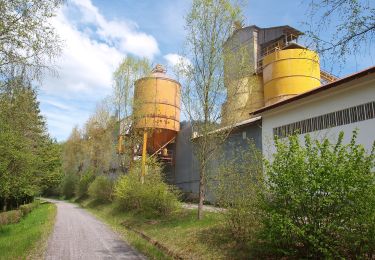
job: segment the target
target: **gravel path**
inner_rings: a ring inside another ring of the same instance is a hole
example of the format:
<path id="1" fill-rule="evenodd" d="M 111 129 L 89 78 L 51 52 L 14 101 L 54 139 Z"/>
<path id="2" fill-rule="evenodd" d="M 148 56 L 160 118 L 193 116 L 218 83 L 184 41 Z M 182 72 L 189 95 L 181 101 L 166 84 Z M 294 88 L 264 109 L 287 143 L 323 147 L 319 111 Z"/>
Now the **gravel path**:
<path id="1" fill-rule="evenodd" d="M 212 206 L 208 205 L 203 205 L 203 209 L 204 211 L 213 212 L 225 212 L 226 210 L 227 209 Z M 188 209 L 196 209 L 198 208 L 198 204 L 188 203 L 182 203 L 182 207 Z"/>
<path id="2" fill-rule="evenodd" d="M 51 260 L 56 260 L 61 259 L 68 260 L 85 259 L 89 260 L 100 259 L 147 259 L 137 252 L 123 241 L 117 234 L 112 231 L 105 225 L 83 209 L 74 204 L 61 201 L 49 200 L 51 202 L 55 203 L 57 207 L 57 216 L 53 233 L 49 239 L 48 244 L 48 248 L 46 254 L 46 259 Z"/>

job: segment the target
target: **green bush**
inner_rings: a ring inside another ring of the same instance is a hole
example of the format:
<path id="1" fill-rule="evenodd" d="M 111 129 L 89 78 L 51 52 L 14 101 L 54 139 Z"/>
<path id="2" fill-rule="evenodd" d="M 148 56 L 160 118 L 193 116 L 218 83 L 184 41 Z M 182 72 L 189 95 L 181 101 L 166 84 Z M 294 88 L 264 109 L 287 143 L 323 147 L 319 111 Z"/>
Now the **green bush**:
<path id="1" fill-rule="evenodd" d="M 34 203 L 25 204 L 20 206 L 19 209 L 22 213 L 22 216 L 24 216 L 28 214 L 37 207 L 39 206 L 39 202 L 32 202 Z"/>
<path id="2" fill-rule="evenodd" d="M 115 197 L 118 204 L 121 208 L 128 210 L 133 210 L 138 213 L 141 213 L 148 216 L 165 216 L 178 209 L 180 205 L 178 200 L 179 194 L 176 189 L 166 184 L 163 180 L 160 166 L 153 162 L 149 162 L 148 167 L 148 173 L 145 177 L 145 181 L 142 185 L 139 179 L 140 173 L 140 164 L 135 164 L 128 174 L 121 177 L 117 182 L 115 186 Z"/>
<path id="3" fill-rule="evenodd" d="M 279 257 L 327 259 L 338 258 L 354 259 L 361 258 L 371 259 L 375 253 L 375 199 L 374 148 L 369 155 L 362 146 L 356 144 L 357 131 L 354 131 L 350 144 L 343 145 L 343 133 L 340 134 L 337 143 L 332 143 L 326 139 L 322 141 L 314 141 L 306 134 L 304 145 L 300 144 L 297 136 L 290 137 L 286 140 L 276 140 L 276 152 L 272 160 L 265 163 L 267 176 L 266 188 L 262 200 L 263 209 L 265 214 L 263 222 L 264 226 L 261 238 L 265 243 L 261 249 L 264 253 Z"/>
<path id="4" fill-rule="evenodd" d="M 83 198 L 88 195 L 88 189 L 91 183 L 94 181 L 95 177 L 95 176 L 91 170 L 88 170 L 81 175 L 76 187 L 76 196 L 79 198 Z"/>
<path id="5" fill-rule="evenodd" d="M 21 210 L 13 210 L 9 211 L 0 213 L 0 226 L 17 223 L 19 222 L 22 216 L 22 214 Z"/>
<path id="6" fill-rule="evenodd" d="M 213 191 L 216 199 L 216 203 L 221 207 L 226 208 L 226 210 L 222 212 L 224 217 L 223 222 L 225 230 L 228 231 L 230 238 L 237 243 L 240 247 L 249 249 L 256 240 L 258 233 L 261 228 L 261 222 L 259 204 L 259 193 L 263 184 L 262 161 L 262 155 L 252 142 L 249 142 L 248 149 L 228 149 L 225 151 L 218 151 L 214 159 L 214 163 L 216 167 L 210 167 L 215 170 L 210 173 L 209 189 Z"/>
<path id="7" fill-rule="evenodd" d="M 112 196 L 114 184 L 114 182 L 108 178 L 104 176 L 98 176 L 90 185 L 88 189 L 88 193 L 90 197 L 99 202 L 108 202 L 112 201 Z"/>
<path id="8" fill-rule="evenodd" d="M 74 174 L 66 174 L 62 180 L 62 181 L 60 185 L 60 191 L 61 195 L 68 199 L 72 198 L 75 194 L 75 189 L 78 181 L 78 177 Z"/>

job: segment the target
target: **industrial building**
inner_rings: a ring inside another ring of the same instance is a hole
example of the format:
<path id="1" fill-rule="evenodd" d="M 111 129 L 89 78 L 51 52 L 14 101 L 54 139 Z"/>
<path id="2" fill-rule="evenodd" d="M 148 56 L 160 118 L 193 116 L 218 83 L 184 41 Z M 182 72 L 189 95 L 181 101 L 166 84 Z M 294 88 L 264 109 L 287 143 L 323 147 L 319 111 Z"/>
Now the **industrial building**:
<path id="1" fill-rule="evenodd" d="M 344 131 L 348 140 L 354 128 L 359 130 L 358 141 L 368 149 L 375 140 L 375 67 L 357 73 L 341 79 L 329 74 L 320 68 L 319 57 L 317 53 L 299 44 L 297 39 L 303 33 L 289 26 L 281 26 L 269 28 L 261 28 L 253 25 L 243 28 L 236 28 L 225 44 L 224 78 L 227 91 L 227 98 L 221 109 L 222 114 L 221 127 L 232 130 L 223 145 L 224 154 L 229 159 L 234 156 L 233 149 L 250 149 L 246 141 L 250 138 L 265 157 L 270 158 L 275 149 L 273 144 L 274 136 L 285 137 L 291 134 L 304 134 L 309 133 L 315 138 L 327 137 L 336 139 L 339 131 Z M 180 123 L 180 98 L 181 84 L 167 76 L 162 66 L 157 66 L 151 75 L 138 80 L 135 85 L 135 123 L 133 128 L 143 136 L 142 157 L 145 161 L 145 155 L 156 156 L 167 165 L 167 180 L 178 187 L 186 194 L 193 198 L 198 196 L 199 180 L 198 162 L 194 155 L 194 135 L 191 124 L 187 122 Z M 238 70 L 238 64 L 247 70 Z M 212 196 L 208 193 L 208 199 L 213 200 Z M 134 151 L 140 155 L 140 151 Z"/>
<path id="2" fill-rule="evenodd" d="M 320 139 L 324 138 L 328 138 L 333 142 L 337 139 L 339 132 L 344 131 L 344 141 L 348 142 L 352 136 L 352 132 L 357 128 L 358 132 L 357 142 L 358 140 L 369 152 L 375 139 L 375 66 L 336 81 L 319 87 L 294 97 L 257 110 L 252 113 L 262 117 L 262 150 L 265 157 L 271 158 L 274 151 L 273 138 L 275 136 L 282 138 L 295 133 L 302 136 L 308 133 L 314 138 Z"/>
<path id="3" fill-rule="evenodd" d="M 244 139 L 252 139 L 257 147 L 267 158 L 271 158 L 275 150 L 273 141 L 275 135 L 283 138 L 290 134 L 297 133 L 303 134 L 307 133 L 316 138 L 328 137 L 334 140 L 340 131 L 345 131 L 345 142 L 350 138 L 353 130 L 358 129 L 358 142 L 362 144 L 369 150 L 375 139 L 375 66 L 360 72 L 341 79 L 329 74 L 320 68 L 318 54 L 298 44 L 298 38 L 302 33 L 289 26 L 283 26 L 268 28 L 260 28 L 255 25 L 243 28 L 238 28 L 228 40 L 225 47 L 238 54 L 233 56 L 236 59 L 247 58 L 248 66 L 248 75 L 240 75 L 227 69 L 225 82 L 229 95 L 222 108 L 223 126 L 229 125 L 234 128 L 223 146 L 225 150 L 235 146 L 244 149 L 250 149 Z M 192 150 L 191 135 L 191 127 L 187 124 L 183 124 L 177 138 L 176 147 L 176 159 L 174 179 L 174 184 L 193 197 L 198 195 L 199 175 Z"/>

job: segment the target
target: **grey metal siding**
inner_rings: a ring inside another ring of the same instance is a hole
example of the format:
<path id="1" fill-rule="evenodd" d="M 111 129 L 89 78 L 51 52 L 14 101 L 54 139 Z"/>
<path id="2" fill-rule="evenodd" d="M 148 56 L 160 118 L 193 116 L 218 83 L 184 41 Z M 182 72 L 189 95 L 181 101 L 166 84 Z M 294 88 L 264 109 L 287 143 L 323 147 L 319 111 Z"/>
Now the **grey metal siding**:
<path id="1" fill-rule="evenodd" d="M 175 177 L 175 185 L 185 193 L 189 193 L 194 197 L 198 197 L 199 179 L 199 172 L 197 167 L 198 163 L 193 152 L 193 145 L 191 141 L 192 132 L 191 125 L 187 123 L 183 123 L 181 126 L 181 130 L 178 135 L 176 143 L 176 154 Z M 226 159 L 231 160 L 235 159 L 236 153 L 250 148 L 248 141 L 252 140 L 257 148 L 261 151 L 262 145 L 261 120 L 245 126 L 239 127 L 232 132 L 223 144 L 223 148 Z M 214 202 L 215 199 L 212 193 L 208 190 L 206 193 L 206 201 Z M 212 161 L 209 167 L 209 171 L 215 169 L 217 166 L 217 161 L 213 160 Z"/>

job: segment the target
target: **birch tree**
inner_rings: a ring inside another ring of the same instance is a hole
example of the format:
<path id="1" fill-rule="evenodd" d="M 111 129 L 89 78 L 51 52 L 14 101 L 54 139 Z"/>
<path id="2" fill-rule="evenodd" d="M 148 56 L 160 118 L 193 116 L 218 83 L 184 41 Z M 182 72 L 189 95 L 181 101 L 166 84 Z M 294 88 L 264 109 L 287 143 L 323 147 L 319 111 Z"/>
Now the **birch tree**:
<path id="1" fill-rule="evenodd" d="M 119 164 L 123 170 L 128 167 L 132 160 L 133 154 L 133 148 L 136 143 L 139 143 L 139 136 L 131 131 L 133 119 L 134 95 L 134 87 L 135 81 L 144 76 L 148 75 L 151 71 L 151 62 L 145 58 L 136 58 L 128 55 L 120 64 L 114 73 L 113 97 L 115 109 L 117 115 L 118 125 L 118 134 L 120 135 L 131 134 L 124 141 L 125 148 L 125 154 L 119 156 L 118 159 Z"/>
<path id="2" fill-rule="evenodd" d="M 185 111 L 193 125 L 193 131 L 198 132 L 198 138 L 195 139 L 194 151 L 199 163 L 198 167 L 199 171 L 199 196 L 198 219 L 203 219 L 203 204 L 205 199 L 206 185 L 206 181 L 209 161 L 217 148 L 227 135 L 229 131 L 216 131 L 220 128 L 221 116 L 221 107 L 227 96 L 224 81 L 224 58 L 227 53 L 224 48 L 224 43 L 230 36 L 233 30 L 233 26 L 236 21 L 241 20 L 241 3 L 227 0 L 194 0 L 190 10 L 186 17 L 186 27 L 187 34 L 186 41 L 186 56 L 191 62 L 179 67 L 180 75 L 184 75 L 183 92 L 183 102 Z"/>
<path id="3" fill-rule="evenodd" d="M 119 119 L 123 119 L 128 117 L 131 115 L 133 106 L 134 82 L 138 79 L 150 73 L 151 69 L 151 64 L 149 60 L 145 58 L 139 59 L 131 56 L 127 56 L 120 64 L 114 73 L 113 77 L 114 79 L 113 93 L 115 104 L 115 108 Z"/>
<path id="4" fill-rule="evenodd" d="M 51 18 L 55 15 L 58 8 L 63 4 L 64 0 L 18 0 L 12 1 L 4 0 L 0 0 L 0 78 L 2 79 L 11 77 L 15 75 L 19 75 L 21 72 L 30 79 L 39 79 L 44 71 L 52 69 L 52 63 L 61 51 L 62 42 L 51 23 Z"/>

